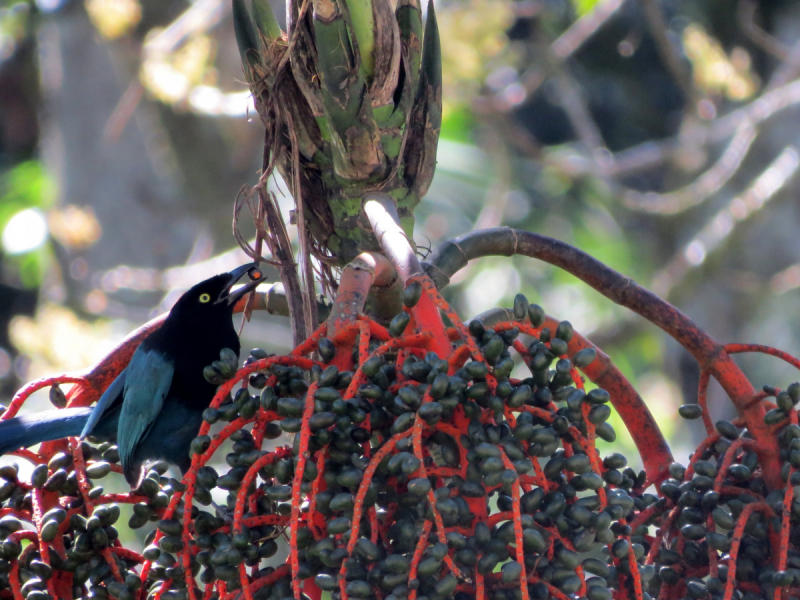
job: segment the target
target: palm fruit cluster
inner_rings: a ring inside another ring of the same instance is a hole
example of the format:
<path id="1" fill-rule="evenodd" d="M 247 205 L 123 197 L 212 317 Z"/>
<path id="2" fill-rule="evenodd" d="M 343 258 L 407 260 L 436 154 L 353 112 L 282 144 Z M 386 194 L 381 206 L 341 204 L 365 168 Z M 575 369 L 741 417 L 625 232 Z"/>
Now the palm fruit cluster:
<path id="1" fill-rule="evenodd" d="M 775 400 L 766 417 L 780 444 L 786 490 L 769 491 L 759 467 L 759 451 L 740 421 L 719 421 L 685 467 L 674 462 L 653 495 L 644 472 L 635 472 L 620 453 L 599 456 L 595 439 L 614 440 L 609 393 L 586 385 L 578 370 L 592 364 L 597 354 L 589 347 L 570 355 L 571 325 L 565 321 L 549 329 L 541 308 L 518 296 L 509 321 L 492 324 L 475 321 L 451 330 L 455 351 L 446 359 L 428 351 L 407 308 L 385 328 L 365 320 L 359 338 L 346 344 L 325 337 L 325 325 L 290 356 L 273 356 L 255 349 L 237 371 L 227 350 L 206 371 L 207 378 L 223 383 L 192 446 L 193 466 L 182 482 L 166 476 L 166 465 L 154 464 L 139 489 L 129 494 L 107 493 L 101 479 L 120 471 L 116 446 L 73 442 L 34 469 L 30 481 L 21 478 L 15 465 L 0 468 L 0 598 L 36 600 L 63 598 L 170 599 L 247 597 L 276 600 L 307 598 L 417 600 L 642 599 L 661 597 L 704 599 L 771 598 L 798 585 L 800 570 L 800 500 L 794 496 L 800 455 L 800 428 L 794 406 L 800 397 L 800 383 L 781 390 L 765 388 L 761 401 Z M 141 554 L 121 547 L 120 505 L 133 504 L 128 529 L 149 528 Z M 683 406 L 679 412 L 686 418 L 705 416 L 701 406 Z M 519 360 L 527 366 L 527 376 L 510 377 Z M 353 370 L 341 370 L 343 352 L 353 359 Z M 282 565 L 276 555 L 288 542 L 289 555 Z M 404 295 L 411 306 L 420 297 L 418 289 Z M 227 455 L 219 451 L 224 441 L 232 444 Z"/>
<path id="2" fill-rule="evenodd" d="M 394 10 L 389 0 L 323 0 L 287 2 L 288 32 L 282 34 L 267 0 L 253 0 L 250 11 L 243 0 L 233 0 L 235 28 L 245 74 L 254 97 L 258 113 L 267 130 L 266 150 L 271 152 L 265 174 L 269 175 L 275 167 L 289 186 L 317 248 L 322 248 L 341 267 L 361 252 L 380 249 L 362 210 L 362 198 L 369 192 L 384 191 L 395 199 L 403 227 L 411 240 L 414 209 L 433 178 L 441 119 L 441 53 L 433 5 L 429 3 L 424 34 L 419 0 L 399 0 Z"/>
<path id="3" fill-rule="evenodd" d="M 691 457 L 687 467 L 674 462 L 669 469 L 670 477 L 661 483 L 660 492 L 666 503 L 666 511 L 651 558 L 657 575 L 651 581 L 650 593 L 695 599 L 713 599 L 755 600 L 779 597 L 800 585 L 800 488 L 800 474 L 795 471 L 800 465 L 800 433 L 795 406 L 800 398 L 800 384 L 792 383 L 784 392 L 766 385 L 761 398 L 774 398 L 774 403 L 763 419 L 772 427 L 779 443 L 782 466 L 781 477 L 786 484 L 785 489 L 769 490 L 760 466 L 759 449 L 741 421 L 718 421 Z M 698 405 L 683 405 L 678 412 L 686 419 L 696 419 L 703 416 L 704 409 Z"/>
<path id="4" fill-rule="evenodd" d="M 164 476 L 164 465 L 156 465 L 132 495 L 108 495 L 93 481 L 119 469 L 115 446 L 79 445 L 86 466 L 65 453 L 36 469 L 31 485 L 18 481 L 12 468 L 2 471 L 4 508 L 15 514 L 0 521 L 0 589 L 13 583 L 9 577 L 16 571 L 25 599 L 54 598 L 52 581 L 71 573 L 73 597 L 130 599 L 143 596 L 170 599 L 223 597 L 245 587 L 255 598 L 319 597 L 321 591 L 337 599 L 377 597 L 393 600 L 468 600 L 479 596 L 502 600 L 580 596 L 595 600 L 634 596 L 654 579 L 654 567 L 643 565 L 652 543 L 646 526 L 636 520 L 649 507 L 651 520 L 660 518 L 664 501 L 643 492 L 645 475 L 633 471 L 619 453 L 600 458 L 594 445 L 595 437 L 613 440 L 608 393 L 598 388 L 586 390 L 576 368 L 593 362 L 594 350 L 566 357 L 572 326 L 564 321 L 553 331 L 543 326 L 544 311 L 520 297 L 515 304 L 517 320 L 487 327 L 476 320 L 469 325 L 467 342 L 479 351 L 453 371 L 448 361 L 426 350 L 409 326 L 410 310 L 397 315 L 386 330 L 374 323 L 369 339 L 341 349 L 324 336 L 312 337 L 306 349 L 318 351 L 320 362 L 293 355 L 278 358 L 255 349 L 204 415 L 207 422 L 192 445 L 195 463 L 183 483 Z M 33 543 L 21 551 L 21 521 L 34 514 L 39 492 L 61 494 L 60 507 L 38 520 L 47 557 Z M 133 503 L 132 529 L 155 523 L 141 555 L 119 549 L 117 531 L 120 501 Z M 206 464 L 225 439 L 234 442 L 223 470 Z M 283 536 L 292 548 L 285 564 L 274 569 L 263 562 L 277 552 Z M 341 351 L 353 352 L 358 361 L 353 371 L 341 371 L 331 363 Z M 205 373 L 210 378 L 231 376 L 226 352 Z M 520 380 L 510 378 L 516 353 L 529 366 L 530 376 Z M 227 491 L 227 502 L 212 506 L 211 490 Z M 275 447 L 285 433 L 295 434 L 292 444 Z M 209 436 L 211 423 L 223 430 Z"/>
<path id="5" fill-rule="evenodd" d="M 633 595 L 637 578 L 647 584 L 654 568 L 641 565 L 648 549 L 647 528 L 628 525 L 639 511 L 659 501 L 655 495 L 643 494 L 644 473 L 635 473 L 619 453 L 600 459 L 593 444 L 595 434 L 613 440 L 608 394 L 599 388 L 586 392 L 572 360 L 583 367 L 593 359 L 593 350 L 565 358 L 572 327 L 563 321 L 554 332 L 542 327 L 543 311 L 522 301 L 524 326 L 538 333 L 523 350 L 532 375 L 522 381 L 510 379 L 514 341 L 519 342 L 520 328 L 513 324 L 498 333 L 475 320 L 469 331 L 482 354 L 448 376 L 449 362 L 421 349 L 380 352 L 403 337 L 410 319 L 406 311 L 394 318 L 384 339 L 370 340 L 368 357 L 355 373 L 326 365 L 336 354 L 335 344 L 323 336 L 316 345 L 323 362 L 310 366 L 274 365 L 249 375 L 249 383 L 204 414 L 209 422 L 262 418 L 269 420 L 261 432 L 239 429 L 232 433 L 233 451 L 225 457 L 230 470 L 221 474 L 207 466 L 198 471 L 194 501 L 208 503 L 213 486 L 228 490 L 228 501 L 217 517 L 201 512 L 191 543 L 200 550 L 191 561 L 204 585 L 222 581 L 230 592 L 242 584 L 239 565 L 251 568 L 250 583 L 275 573 L 258 571 L 260 560 L 274 554 L 280 529 L 292 542 L 293 571 L 254 592 L 254 597 L 278 599 L 294 595 L 292 575 L 310 598 L 321 589 L 336 598 L 443 599 L 476 597 L 478 584 L 491 599 L 547 598 L 554 594 L 584 595 L 594 600 L 608 599 L 620 588 Z M 145 556 L 171 566 L 184 551 L 180 519 L 159 521 L 163 536 L 145 550 Z M 232 535 L 213 530 L 232 518 L 243 498 L 248 508 L 241 521 L 253 523 Z M 292 446 L 265 453 L 255 439 L 275 438 L 282 431 L 296 434 Z M 197 454 L 207 452 L 212 439 L 203 434 L 192 447 Z M 151 577 L 179 585 L 168 566 Z M 257 349 L 248 360 L 252 367 L 270 361 Z M 244 483 L 259 461 L 264 462 L 245 490 Z M 293 523 L 292 505 L 304 506 Z"/>
<path id="6" fill-rule="evenodd" d="M 90 597 L 132 599 L 141 586 L 139 574 L 134 570 L 139 561 L 133 557 L 134 553 L 110 552 L 111 547 L 119 547 L 118 523 L 121 511 L 118 503 L 108 501 L 103 486 L 95 483 L 115 470 L 119 472 L 117 447 L 107 443 L 97 446 L 84 442 L 73 452 L 57 452 L 45 463 L 34 468 L 29 481 L 21 479 L 16 463 L 0 467 L 0 533 L 0 597 L 13 590 L 28 600 L 46 600 L 61 597 L 84 597 L 87 585 L 96 587 Z M 166 509 L 172 490 L 184 488 L 175 479 L 159 478 L 156 472 L 152 472 L 146 484 L 147 496 L 141 496 L 142 506 L 150 516 Z M 56 506 L 42 513 L 40 508 L 45 497 L 60 499 Z M 72 583 L 65 589 L 63 584 L 66 573 Z M 75 456 L 80 456 L 80 467 L 76 468 Z M 40 551 L 37 541 L 48 549 L 44 552 Z M 55 587 L 56 580 L 61 580 L 62 586 Z"/>

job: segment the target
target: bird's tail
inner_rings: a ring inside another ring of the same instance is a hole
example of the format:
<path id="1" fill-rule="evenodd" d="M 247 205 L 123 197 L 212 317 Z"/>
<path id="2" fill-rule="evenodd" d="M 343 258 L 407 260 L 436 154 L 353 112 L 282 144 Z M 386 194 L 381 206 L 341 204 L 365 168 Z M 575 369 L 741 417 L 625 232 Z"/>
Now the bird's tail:
<path id="1" fill-rule="evenodd" d="M 41 442 L 51 441 L 70 436 L 79 436 L 92 411 L 90 407 L 83 408 L 72 408 L 53 410 L 17 417 L 0 422 L 0 455 L 22 448 L 28 447 Z"/>

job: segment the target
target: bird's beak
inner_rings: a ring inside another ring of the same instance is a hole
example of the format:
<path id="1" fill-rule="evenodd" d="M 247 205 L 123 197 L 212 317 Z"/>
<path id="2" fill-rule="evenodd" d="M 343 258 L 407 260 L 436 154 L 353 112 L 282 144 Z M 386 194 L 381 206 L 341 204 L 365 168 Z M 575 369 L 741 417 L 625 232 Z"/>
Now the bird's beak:
<path id="1" fill-rule="evenodd" d="M 250 263 L 241 266 L 233 270 L 228 274 L 229 278 L 228 284 L 216 302 L 219 303 L 224 302 L 231 306 L 246 294 L 253 290 L 262 282 L 266 280 L 266 277 L 258 266 L 258 263 Z M 231 292 L 232 287 L 246 274 L 249 276 L 250 281 L 235 291 Z"/>

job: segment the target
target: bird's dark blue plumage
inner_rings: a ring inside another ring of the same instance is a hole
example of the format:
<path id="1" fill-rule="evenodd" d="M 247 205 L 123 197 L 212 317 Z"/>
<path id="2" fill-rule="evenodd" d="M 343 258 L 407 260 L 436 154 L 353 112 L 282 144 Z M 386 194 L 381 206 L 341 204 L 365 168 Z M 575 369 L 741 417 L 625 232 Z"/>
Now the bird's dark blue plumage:
<path id="1" fill-rule="evenodd" d="M 143 340 L 127 366 L 109 387 L 94 407 L 57 410 L 0 421 L 0 454 L 45 441 L 80 435 L 117 441 L 124 476 L 134 486 L 142 474 L 142 466 L 152 461 L 165 460 L 178 466 L 185 472 L 190 464 L 189 448 L 202 423 L 202 413 L 208 406 L 217 388 L 203 377 L 203 368 L 219 358 L 221 349 L 229 348 L 239 355 L 240 343 L 231 319 L 235 301 L 261 281 L 260 275 L 232 294 L 230 289 L 244 274 L 253 272 L 255 265 L 249 264 L 199 283 L 182 295 L 160 328 Z"/>

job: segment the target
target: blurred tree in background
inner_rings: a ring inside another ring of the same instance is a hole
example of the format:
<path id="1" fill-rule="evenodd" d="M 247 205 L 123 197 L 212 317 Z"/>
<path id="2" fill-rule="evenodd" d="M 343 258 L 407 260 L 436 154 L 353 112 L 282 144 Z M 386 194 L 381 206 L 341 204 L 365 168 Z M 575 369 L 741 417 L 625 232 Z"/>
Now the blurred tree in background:
<path id="1" fill-rule="evenodd" d="M 550 235 L 575 245 L 672 301 L 718 339 L 767 342 L 797 355 L 800 320 L 793 308 L 800 284 L 797 190 L 800 83 L 800 4 L 793 2 L 634 0 L 453 0 L 437 5 L 444 61 L 444 112 L 436 178 L 417 210 L 416 242 L 423 248 L 476 228 L 507 225 Z M 248 97 L 226 0 L 41 0 L 37 2 L 0 2 L 0 334 L 0 392 L 7 397 L 24 380 L 52 371 L 83 367 L 105 353 L 115 340 L 154 313 L 161 312 L 190 283 L 244 261 L 230 232 L 233 201 L 242 185 L 256 182 L 264 133 Z M 676 406 L 696 396 L 696 366 L 675 343 L 563 273 L 525 259 L 483 259 L 462 271 L 447 292 L 465 318 L 510 301 L 520 291 L 604 347 L 648 400 L 668 435 Z M 258 314 L 244 330 L 245 343 L 285 351 L 291 340 L 286 319 Z M 790 379 L 777 363 L 754 358 L 744 365 L 755 385 Z M 278 194 L 286 213 L 292 201 Z"/>

